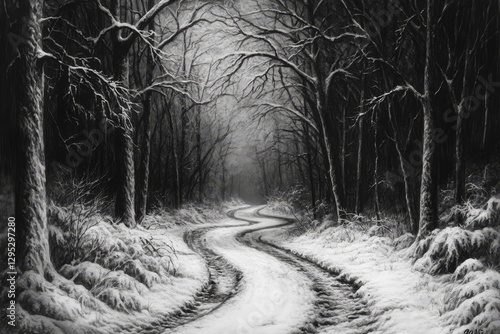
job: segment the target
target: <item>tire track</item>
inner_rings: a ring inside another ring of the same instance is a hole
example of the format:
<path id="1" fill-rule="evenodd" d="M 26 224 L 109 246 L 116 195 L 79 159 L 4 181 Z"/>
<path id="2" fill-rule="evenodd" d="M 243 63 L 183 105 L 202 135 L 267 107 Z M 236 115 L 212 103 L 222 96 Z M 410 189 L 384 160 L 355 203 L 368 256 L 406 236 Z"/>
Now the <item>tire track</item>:
<path id="1" fill-rule="evenodd" d="M 289 265 L 296 270 L 307 276 L 312 282 L 312 289 L 316 297 L 313 307 L 314 316 L 291 334 L 333 332 L 359 334 L 372 332 L 373 321 L 367 308 L 362 299 L 356 295 L 357 288 L 347 282 L 343 282 L 338 279 L 338 275 L 324 268 L 310 260 L 262 239 L 262 233 L 269 230 L 291 226 L 295 221 L 276 216 L 260 214 L 261 209 L 255 211 L 255 219 L 238 217 L 234 214 L 240 209 L 230 210 L 227 215 L 233 219 L 246 222 L 249 226 L 260 223 L 258 217 L 284 221 L 275 225 L 258 228 L 249 228 L 236 235 L 236 240 L 247 246 L 268 254 Z M 142 330 L 140 334 L 174 333 L 176 328 L 208 315 L 219 308 L 240 291 L 243 273 L 207 246 L 205 234 L 214 229 L 246 226 L 239 224 L 203 227 L 185 232 L 184 239 L 191 249 L 202 256 L 206 262 L 209 275 L 209 281 L 195 297 L 194 302 L 186 304 L 178 311 L 165 317 Z"/>
<path id="2" fill-rule="evenodd" d="M 373 330 L 374 320 L 370 317 L 370 313 L 363 300 L 356 294 L 357 288 L 347 282 L 340 281 L 337 274 L 331 272 L 306 258 L 300 256 L 262 239 L 261 232 L 293 225 L 293 221 L 284 218 L 261 214 L 258 209 L 255 215 L 265 218 L 284 220 L 284 223 L 268 227 L 243 231 L 237 235 L 237 240 L 248 246 L 267 253 L 289 264 L 297 270 L 303 272 L 313 283 L 312 289 L 317 297 L 314 303 L 314 317 L 297 329 L 296 333 L 314 333 L 331 332 L 368 333 Z M 235 217 L 236 219 L 254 223 L 259 222 L 249 219 L 242 219 Z"/>
<path id="3" fill-rule="evenodd" d="M 225 225 L 221 226 L 212 226 L 199 228 L 185 232 L 184 236 L 184 240 L 191 249 L 205 259 L 209 276 L 208 282 L 203 287 L 201 291 L 196 294 L 193 302 L 186 304 L 177 311 L 170 314 L 142 329 L 138 334 L 156 334 L 160 333 L 165 334 L 175 332 L 175 328 L 196 320 L 216 310 L 239 291 L 240 286 L 240 282 L 243 276 L 241 272 L 220 256 L 207 247 L 204 235 L 214 229 L 235 227 L 239 227 L 243 225 Z M 239 209 L 235 209 L 228 212 L 228 216 L 234 218 L 234 214 Z M 249 226 L 255 222 L 248 222 Z"/>

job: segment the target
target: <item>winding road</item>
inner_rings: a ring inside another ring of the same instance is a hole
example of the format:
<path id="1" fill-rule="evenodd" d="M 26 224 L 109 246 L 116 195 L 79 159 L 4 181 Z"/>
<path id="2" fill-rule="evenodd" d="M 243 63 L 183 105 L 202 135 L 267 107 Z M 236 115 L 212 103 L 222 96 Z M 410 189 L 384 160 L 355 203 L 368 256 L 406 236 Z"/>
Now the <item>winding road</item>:
<path id="1" fill-rule="evenodd" d="M 213 334 L 285 334 L 308 333 L 369 333 L 372 325 L 367 308 L 355 293 L 355 288 L 338 280 L 334 274 L 303 258 L 265 241 L 264 236 L 278 229 L 293 228 L 293 222 L 277 217 L 260 214 L 261 207 L 249 207 L 230 211 L 228 224 L 199 228 L 185 233 L 185 240 L 191 248 L 205 258 L 210 272 L 210 281 L 196 298 L 196 302 L 144 333 Z"/>

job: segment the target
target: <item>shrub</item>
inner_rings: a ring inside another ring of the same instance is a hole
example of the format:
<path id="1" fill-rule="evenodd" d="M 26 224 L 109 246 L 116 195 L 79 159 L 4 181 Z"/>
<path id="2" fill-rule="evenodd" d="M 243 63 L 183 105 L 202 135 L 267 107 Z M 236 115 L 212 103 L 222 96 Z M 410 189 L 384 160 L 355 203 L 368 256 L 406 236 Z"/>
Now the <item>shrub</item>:
<path id="1" fill-rule="evenodd" d="M 417 246 L 415 253 L 417 260 L 414 265 L 414 269 L 431 274 L 453 273 L 457 267 L 469 258 L 483 258 L 486 263 L 498 264 L 499 259 L 495 256 L 499 251 L 498 246 L 500 238 L 500 234 L 496 231 L 490 228 L 486 228 L 482 230 L 470 231 L 457 227 L 449 227 L 442 230 L 436 230 L 424 240 L 421 240 Z"/>
<path id="2" fill-rule="evenodd" d="M 90 259 L 91 256 L 95 256 L 96 251 L 104 241 L 100 235 L 93 235 L 88 232 L 96 226 L 104 219 L 103 214 L 111 204 L 111 201 L 107 200 L 100 184 L 99 180 L 93 181 L 88 178 L 79 179 L 73 178 L 69 178 L 63 181 L 59 180 L 51 189 L 53 200 L 48 209 L 49 231 L 52 261 L 57 269 L 66 264 L 80 262 Z"/>

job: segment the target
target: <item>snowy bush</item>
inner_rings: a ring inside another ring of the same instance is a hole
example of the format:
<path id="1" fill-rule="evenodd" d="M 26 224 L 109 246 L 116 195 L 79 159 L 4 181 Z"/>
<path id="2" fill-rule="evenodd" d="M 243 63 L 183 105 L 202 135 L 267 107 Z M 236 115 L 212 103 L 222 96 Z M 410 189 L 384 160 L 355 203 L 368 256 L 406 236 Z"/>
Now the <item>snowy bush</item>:
<path id="1" fill-rule="evenodd" d="M 87 262 L 82 262 L 75 266 L 66 264 L 60 270 L 61 275 L 73 281 L 77 284 L 82 285 L 89 290 L 95 286 L 110 270 L 106 269 L 95 263 Z"/>
<path id="2" fill-rule="evenodd" d="M 413 234 L 409 233 L 405 233 L 405 234 L 395 239 L 393 243 L 395 249 L 397 250 L 401 250 L 409 247 L 413 244 L 415 240 L 415 236 Z"/>
<path id="3" fill-rule="evenodd" d="M 75 320 L 84 314 L 79 303 L 74 299 L 67 296 L 62 296 L 50 291 L 41 291 L 25 290 L 19 296 L 19 303 L 29 312 L 33 314 L 37 314 L 59 320 Z"/>
<path id="4" fill-rule="evenodd" d="M 488 201 L 485 209 L 475 209 L 469 210 L 467 215 L 465 224 L 468 228 L 475 229 L 487 227 L 499 226 L 500 224 L 499 217 L 500 219 L 500 198 L 496 197 L 491 197 Z"/>
<path id="5" fill-rule="evenodd" d="M 479 260 L 475 259 L 466 259 L 461 265 L 457 267 L 454 273 L 454 276 L 455 280 L 461 279 L 465 277 L 468 273 L 476 271 L 484 271 L 485 267 Z"/>
<path id="6" fill-rule="evenodd" d="M 296 185 L 286 190 L 282 191 L 276 190 L 272 195 L 267 197 L 267 209 L 280 214 L 293 215 L 301 218 L 306 217 L 311 220 L 312 220 L 314 216 L 317 218 L 321 218 L 329 212 L 333 212 L 331 206 L 321 202 L 315 203 L 314 209 L 310 204 L 310 197 L 307 189 L 301 185 Z"/>
<path id="7" fill-rule="evenodd" d="M 420 271 L 432 274 L 452 273 L 461 264 L 466 260 L 470 258 L 482 258 L 488 263 L 493 263 L 497 264 L 499 260 L 496 256 L 499 252 L 498 247 L 500 236 L 498 232 L 490 228 L 486 228 L 482 230 L 470 231 L 457 227 L 449 227 L 442 230 L 436 230 L 429 236 L 425 239 L 420 241 L 416 249 L 415 254 L 418 260 L 415 263 L 414 268 Z"/>
<path id="8" fill-rule="evenodd" d="M 390 228 L 382 224 L 376 224 L 378 225 L 374 225 L 367 231 L 368 236 L 372 237 L 375 236 L 384 237 L 388 237 L 392 235 L 392 232 Z"/>
<path id="9" fill-rule="evenodd" d="M 106 287 L 98 292 L 96 295 L 97 298 L 105 303 L 112 308 L 119 311 L 129 312 L 134 311 L 140 311 L 144 307 L 144 303 L 140 295 L 136 292 L 132 290 L 122 290 L 112 287 Z"/>
<path id="10" fill-rule="evenodd" d="M 447 312 L 445 315 L 445 320 L 455 327 L 459 327 L 457 332 L 462 332 L 468 328 L 481 328 L 485 334 L 494 334 L 500 332 L 500 274 L 490 269 L 485 269 L 479 261 L 475 260 L 465 261 L 461 267 L 457 268 L 454 276 L 461 281 L 461 284 L 455 286 L 445 302 Z"/>
<path id="11" fill-rule="evenodd" d="M 267 207 L 270 211 L 283 214 L 290 215 L 294 214 L 295 210 L 292 205 L 288 202 L 282 199 L 270 199 L 267 204 Z"/>
<path id="12" fill-rule="evenodd" d="M 56 184 L 57 193 L 52 190 L 54 200 L 49 206 L 48 210 L 49 232 L 52 261 L 57 269 L 65 264 L 87 260 L 92 256 L 96 256 L 95 252 L 104 241 L 101 235 L 88 233 L 92 228 L 98 225 L 102 220 L 110 219 L 102 215 L 112 203 L 106 198 L 98 180 L 96 181 L 88 178 L 80 179 L 71 178 Z"/>

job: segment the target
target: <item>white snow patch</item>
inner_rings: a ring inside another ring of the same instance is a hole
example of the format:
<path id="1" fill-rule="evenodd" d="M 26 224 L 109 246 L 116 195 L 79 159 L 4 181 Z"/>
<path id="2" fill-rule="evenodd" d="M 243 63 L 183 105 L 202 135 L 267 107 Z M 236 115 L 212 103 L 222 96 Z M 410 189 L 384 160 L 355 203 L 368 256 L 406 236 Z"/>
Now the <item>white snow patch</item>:
<path id="1" fill-rule="evenodd" d="M 292 240 L 286 239 L 284 233 L 271 235 L 266 239 L 319 263 L 333 271 L 339 273 L 341 278 L 361 287 L 357 293 L 365 299 L 376 322 L 376 330 L 372 333 L 395 334 L 433 333 L 440 334 L 449 332 L 449 325 L 443 321 L 440 313 L 443 308 L 443 301 L 453 283 L 445 283 L 427 274 L 418 273 L 413 270 L 411 262 L 403 251 L 394 251 L 391 240 L 375 236 L 370 238 L 360 236 L 351 237 L 347 234 L 358 233 L 340 227 L 328 229 L 320 233 L 314 232 L 309 232 Z"/>

